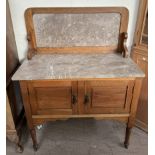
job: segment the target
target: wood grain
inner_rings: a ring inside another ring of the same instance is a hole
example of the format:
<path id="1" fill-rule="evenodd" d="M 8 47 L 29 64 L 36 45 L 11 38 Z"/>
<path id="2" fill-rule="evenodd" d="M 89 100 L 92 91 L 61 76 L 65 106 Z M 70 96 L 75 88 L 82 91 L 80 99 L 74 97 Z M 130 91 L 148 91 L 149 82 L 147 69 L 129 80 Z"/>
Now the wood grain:
<path id="1" fill-rule="evenodd" d="M 132 57 L 133 59 L 143 71 L 145 74 L 145 78 L 143 80 L 141 92 L 140 94 L 138 106 L 136 118 L 136 125 L 142 129 L 146 131 L 148 130 L 148 59 L 147 52 L 142 50 L 138 48 L 134 48 L 133 50 Z"/>
<path id="2" fill-rule="evenodd" d="M 134 126 L 136 114 L 138 102 L 141 90 L 142 82 L 142 78 L 137 78 L 135 81 L 135 83 L 133 91 L 133 95 L 131 105 L 130 114 L 129 121 L 127 126 L 128 128 L 132 128 Z"/>
<path id="3" fill-rule="evenodd" d="M 30 129 L 34 128 L 32 118 L 32 111 L 29 100 L 29 94 L 27 84 L 27 82 L 20 81 L 20 85 L 22 96 L 24 107 L 26 115 L 28 125 L 29 129 Z"/>
<path id="4" fill-rule="evenodd" d="M 136 28 L 134 38 L 134 46 L 140 46 L 142 48 L 147 49 L 148 47 L 147 45 L 143 45 L 141 41 L 142 37 L 143 30 L 145 23 L 146 14 L 148 9 L 148 0 L 141 0 L 140 2 L 138 16 L 137 20 L 138 19 L 136 24 Z"/>
<path id="5" fill-rule="evenodd" d="M 141 92 L 140 95 L 138 106 L 136 120 L 136 126 L 140 127 L 143 130 L 147 131 L 148 129 L 148 45 L 143 43 L 142 42 L 142 37 L 144 33 L 147 34 L 147 28 L 146 30 L 143 28 L 147 27 L 146 28 L 148 27 L 147 17 L 148 9 L 148 0 L 141 0 L 140 2 L 136 28 L 134 39 L 134 47 L 133 47 L 131 55 L 133 59 L 137 64 L 143 71 L 145 74 L 145 78 L 143 79 Z"/>

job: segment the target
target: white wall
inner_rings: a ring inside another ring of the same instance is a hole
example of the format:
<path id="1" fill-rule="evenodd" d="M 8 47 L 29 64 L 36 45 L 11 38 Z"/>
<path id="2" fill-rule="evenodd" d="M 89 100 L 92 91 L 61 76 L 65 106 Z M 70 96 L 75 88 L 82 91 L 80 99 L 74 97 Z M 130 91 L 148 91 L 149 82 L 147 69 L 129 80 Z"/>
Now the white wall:
<path id="1" fill-rule="evenodd" d="M 24 12 L 26 8 L 31 7 L 77 7 L 89 7 L 110 6 L 123 6 L 128 8 L 129 10 L 129 18 L 128 37 L 129 35 L 128 40 L 127 45 L 128 43 L 128 48 L 130 51 L 132 44 L 135 28 L 137 15 L 139 0 L 9 0 L 10 9 L 12 18 L 13 25 L 15 33 L 15 37 L 17 45 L 19 59 L 22 60 L 26 55 L 27 48 L 26 31 L 24 17 Z"/>

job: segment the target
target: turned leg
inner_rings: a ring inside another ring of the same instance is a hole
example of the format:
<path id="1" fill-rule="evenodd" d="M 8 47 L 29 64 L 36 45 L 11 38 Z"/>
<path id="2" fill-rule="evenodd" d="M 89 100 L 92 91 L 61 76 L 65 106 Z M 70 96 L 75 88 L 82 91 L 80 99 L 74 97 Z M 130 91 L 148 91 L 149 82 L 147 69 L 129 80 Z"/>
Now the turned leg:
<path id="1" fill-rule="evenodd" d="M 13 132 L 12 134 L 8 134 L 6 135 L 9 141 L 10 140 L 12 143 L 13 141 L 16 145 L 16 150 L 18 153 L 22 153 L 23 152 L 23 148 L 21 144 L 21 137 L 16 133 L 18 132 Z"/>
<path id="2" fill-rule="evenodd" d="M 30 132 L 32 138 L 34 151 L 37 151 L 38 149 L 38 147 L 36 135 L 36 130 L 35 129 L 31 129 Z"/>
<path id="3" fill-rule="evenodd" d="M 18 153 L 22 153 L 24 149 L 23 148 L 23 147 L 19 141 L 16 146 L 16 150 Z"/>
<path id="4" fill-rule="evenodd" d="M 32 111 L 29 101 L 30 103 L 29 97 L 28 86 L 28 82 L 24 81 L 20 81 L 20 85 L 22 97 L 25 111 L 27 122 L 29 130 L 30 128 L 30 133 L 32 138 L 34 151 L 37 151 L 38 147 L 36 135 L 36 133 L 33 122 L 32 118 L 32 114 L 31 111 Z"/>
<path id="5" fill-rule="evenodd" d="M 129 141 L 131 132 L 131 128 L 127 127 L 126 130 L 125 140 L 124 143 L 124 147 L 127 149 L 129 145 Z"/>
<path id="6" fill-rule="evenodd" d="M 18 137 L 16 143 L 16 150 L 18 153 L 22 153 L 24 149 L 23 148 L 22 144 L 21 143 L 21 132 L 18 132 Z"/>

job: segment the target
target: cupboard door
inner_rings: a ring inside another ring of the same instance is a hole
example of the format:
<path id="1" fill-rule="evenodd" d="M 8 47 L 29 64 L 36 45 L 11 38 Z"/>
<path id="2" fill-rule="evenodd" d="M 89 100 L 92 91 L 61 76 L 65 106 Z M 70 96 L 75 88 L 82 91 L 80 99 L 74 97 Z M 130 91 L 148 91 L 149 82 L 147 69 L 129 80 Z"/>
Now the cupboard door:
<path id="1" fill-rule="evenodd" d="M 28 83 L 28 86 L 30 101 L 32 112 L 33 115 L 43 115 L 62 114 L 72 114 L 77 113 L 77 82 L 67 81 L 34 81 Z"/>
<path id="2" fill-rule="evenodd" d="M 134 86 L 134 82 L 132 79 L 131 81 L 127 80 L 103 80 L 101 81 L 86 81 L 85 84 L 85 97 L 84 102 L 85 108 L 85 112 L 90 114 L 113 113 L 129 113 L 132 96 L 133 86 Z"/>

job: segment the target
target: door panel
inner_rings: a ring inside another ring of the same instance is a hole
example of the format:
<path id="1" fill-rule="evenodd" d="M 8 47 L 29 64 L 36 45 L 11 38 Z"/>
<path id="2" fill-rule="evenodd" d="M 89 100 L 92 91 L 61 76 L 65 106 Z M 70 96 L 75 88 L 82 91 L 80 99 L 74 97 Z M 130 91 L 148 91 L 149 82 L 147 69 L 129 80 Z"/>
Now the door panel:
<path id="1" fill-rule="evenodd" d="M 77 103 L 73 103 L 73 96 L 77 97 L 77 82 L 68 81 L 67 80 L 65 84 L 61 81 L 57 82 L 53 81 L 42 81 L 34 82 L 34 81 L 28 83 L 29 92 L 31 108 L 32 108 L 32 112 L 34 115 L 41 114 L 73 114 L 77 112 Z"/>
<path id="2" fill-rule="evenodd" d="M 124 80 L 126 81 L 116 80 L 105 80 L 101 81 L 89 81 L 85 82 L 85 102 L 84 100 L 85 108 L 85 112 L 88 113 L 129 113 L 132 96 L 132 92 L 134 84 L 134 81 Z"/>
<path id="3" fill-rule="evenodd" d="M 64 87 L 60 88 L 55 87 L 51 88 L 38 88 L 36 89 L 35 87 L 35 92 L 37 100 L 39 110 L 40 109 L 46 109 L 50 108 L 63 109 L 68 109 L 66 108 L 70 109 L 71 107 L 71 87 L 67 87 L 63 88 Z"/>
<path id="4" fill-rule="evenodd" d="M 114 107 L 112 108 L 116 107 L 120 107 L 123 108 L 125 106 L 124 103 L 126 96 L 126 89 L 127 91 L 126 87 L 118 88 L 120 89 L 108 87 L 93 87 L 92 90 L 92 107 Z M 114 102 L 115 100 L 115 104 Z"/>

